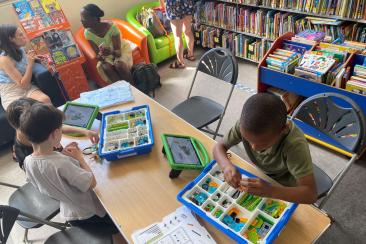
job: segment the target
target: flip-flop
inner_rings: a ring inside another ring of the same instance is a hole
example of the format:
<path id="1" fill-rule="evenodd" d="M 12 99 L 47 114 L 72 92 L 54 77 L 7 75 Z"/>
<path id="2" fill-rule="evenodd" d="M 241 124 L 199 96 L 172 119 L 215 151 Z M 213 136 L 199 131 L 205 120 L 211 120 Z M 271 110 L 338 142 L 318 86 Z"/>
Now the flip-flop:
<path id="1" fill-rule="evenodd" d="M 195 61 L 195 59 L 194 55 L 190 56 L 189 57 L 188 53 L 185 53 L 183 57 L 188 60 L 191 61 Z"/>
<path id="2" fill-rule="evenodd" d="M 178 62 L 178 61 L 177 59 L 174 63 L 170 64 L 169 68 L 170 67 L 172 69 L 184 69 L 185 67 L 185 65 Z"/>

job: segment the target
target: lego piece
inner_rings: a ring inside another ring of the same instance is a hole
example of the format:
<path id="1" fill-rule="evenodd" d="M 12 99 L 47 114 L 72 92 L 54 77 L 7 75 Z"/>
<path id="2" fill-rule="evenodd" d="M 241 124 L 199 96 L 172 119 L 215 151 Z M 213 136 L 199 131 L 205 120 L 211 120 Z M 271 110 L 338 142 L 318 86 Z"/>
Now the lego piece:
<path id="1" fill-rule="evenodd" d="M 245 208 L 250 211 L 252 211 L 258 206 L 262 199 L 261 197 L 257 196 L 247 193 L 245 193 L 238 201 L 237 203 L 241 206 Z"/>
<path id="2" fill-rule="evenodd" d="M 261 215 L 258 215 L 252 222 L 248 228 L 244 233 L 244 236 L 249 240 L 254 243 L 258 243 L 261 239 L 262 241 L 271 229 L 274 224 L 272 222 Z"/>
<path id="3" fill-rule="evenodd" d="M 218 209 L 216 209 L 213 215 L 217 218 L 219 218 L 223 213 L 223 209 L 222 211 L 219 207 Z"/>
<path id="4" fill-rule="evenodd" d="M 200 206 L 207 200 L 208 196 L 208 195 L 204 193 L 199 191 L 200 190 L 195 190 L 195 191 L 191 196 L 189 199 L 194 203 L 199 206 Z"/>

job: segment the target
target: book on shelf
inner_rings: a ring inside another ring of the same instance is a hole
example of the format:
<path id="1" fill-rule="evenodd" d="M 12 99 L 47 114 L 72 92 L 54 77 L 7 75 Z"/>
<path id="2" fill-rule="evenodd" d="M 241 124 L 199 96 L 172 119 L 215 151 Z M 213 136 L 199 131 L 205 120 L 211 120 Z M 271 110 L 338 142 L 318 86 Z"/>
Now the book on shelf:
<path id="1" fill-rule="evenodd" d="M 358 65 L 358 64 L 354 66 L 354 67 L 352 75 L 348 81 L 346 83 L 346 90 L 354 92 L 361 94 L 366 95 L 366 68 L 365 64 L 363 65 Z"/>
<path id="2" fill-rule="evenodd" d="M 299 59 L 300 55 L 296 52 L 283 49 L 276 49 L 273 53 L 268 55 L 266 59 L 266 61 L 267 67 L 283 72 L 288 73 L 292 73 Z"/>
<path id="3" fill-rule="evenodd" d="M 299 66 L 295 68 L 295 72 L 294 75 L 307 79 L 322 83 L 332 84 L 334 79 L 342 67 L 343 63 L 339 63 L 333 57 L 323 53 L 312 51 L 314 52 L 308 52 L 304 54 L 300 62 Z"/>
<path id="4" fill-rule="evenodd" d="M 275 8 L 290 9 L 300 11 L 305 13 L 303 14 L 309 13 L 325 15 L 333 15 L 341 17 L 357 19 L 366 19 L 366 9 L 364 0 L 290 0 L 262 0 L 262 6 L 265 6 Z M 243 3 L 246 3 L 246 0 L 242 0 Z"/>
<path id="5" fill-rule="evenodd" d="M 354 92 L 359 94 L 366 95 L 366 82 L 362 82 L 357 80 L 348 80 L 346 84 L 346 90 Z"/>
<path id="6" fill-rule="evenodd" d="M 308 44 L 313 45 L 320 41 L 324 39 L 325 35 L 325 33 L 320 31 L 310 30 L 306 30 L 296 34 L 293 38 L 292 36 L 292 41 Z"/>
<path id="7" fill-rule="evenodd" d="M 257 62 L 261 59 L 270 47 L 272 43 L 271 41 L 246 36 L 246 35 L 229 31 L 223 30 L 219 28 L 202 25 L 194 25 L 194 29 L 195 43 L 203 47 L 212 48 L 217 47 L 221 47 L 229 49 L 235 56 L 251 60 Z"/>
<path id="8" fill-rule="evenodd" d="M 330 70 L 335 63 L 337 61 L 333 58 L 330 58 L 323 55 L 315 54 L 311 53 L 305 53 L 302 58 L 298 68 L 320 75 L 323 75 Z"/>

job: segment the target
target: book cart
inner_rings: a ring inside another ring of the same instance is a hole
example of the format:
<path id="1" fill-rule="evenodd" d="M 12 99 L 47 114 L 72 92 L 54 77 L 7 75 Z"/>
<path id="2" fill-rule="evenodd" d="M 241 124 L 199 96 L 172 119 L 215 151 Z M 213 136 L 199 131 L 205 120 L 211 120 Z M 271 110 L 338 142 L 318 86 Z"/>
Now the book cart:
<path id="1" fill-rule="evenodd" d="M 78 98 L 80 93 L 90 90 L 88 84 L 82 65 L 86 61 L 74 40 L 73 36 L 70 29 L 71 27 L 57 0 L 21 0 L 13 3 L 13 8 L 16 15 L 24 32 L 30 41 L 30 48 L 34 50 L 39 55 L 47 57 L 49 68 L 52 69 L 52 65 L 56 69 L 63 84 L 70 98 L 74 99 Z"/>
<path id="2" fill-rule="evenodd" d="M 313 81 L 287 73 L 285 73 L 268 68 L 266 62 L 266 58 L 275 50 L 282 47 L 283 42 L 286 40 L 290 40 L 294 35 L 293 33 L 287 33 L 276 39 L 271 47 L 259 63 L 258 68 L 258 77 L 257 86 L 258 92 L 265 92 L 270 87 L 275 87 L 283 90 L 288 91 L 307 98 L 320 93 L 332 92 L 344 95 L 350 98 L 359 105 L 365 115 L 366 115 L 366 96 L 362 94 L 345 90 L 345 81 L 342 81 L 340 88 L 336 87 L 334 83 L 330 85 Z M 332 140 L 323 136 L 311 127 L 303 123 L 296 121 L 296 124 L 305 132 L 307 139 L 308 139 L 347 156 L 351 156 L 352 154 L 339 144 Z M 356 64 L 363 64 L 366 56 L 353 53 L 351 53 L 344 64 L 345 69 L 350 68 L 351 75 Z M 314 50 L 318 44 L 313 46 L 296 42 L 296 45 L 303 46 L 308 50 Z"/>

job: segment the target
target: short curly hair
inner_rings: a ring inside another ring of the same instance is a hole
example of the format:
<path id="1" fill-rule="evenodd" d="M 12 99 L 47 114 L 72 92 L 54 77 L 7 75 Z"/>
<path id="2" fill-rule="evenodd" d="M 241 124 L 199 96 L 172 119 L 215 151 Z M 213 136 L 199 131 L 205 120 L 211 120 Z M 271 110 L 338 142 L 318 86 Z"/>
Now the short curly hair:
<path id="1" fill-rule="evenodd" d="M 255 134 L 261 134 L 265 133 L 269 131 L 279 131 L 285 126 L 287 119 L 287 112 L 286 107 L 283 101 L 278 97 L 274 95 L 267 93 L 259 93 L 250 97 L 245 103 L 242 110 L 240 122 L 240 125 L 243 130 Z"/>

